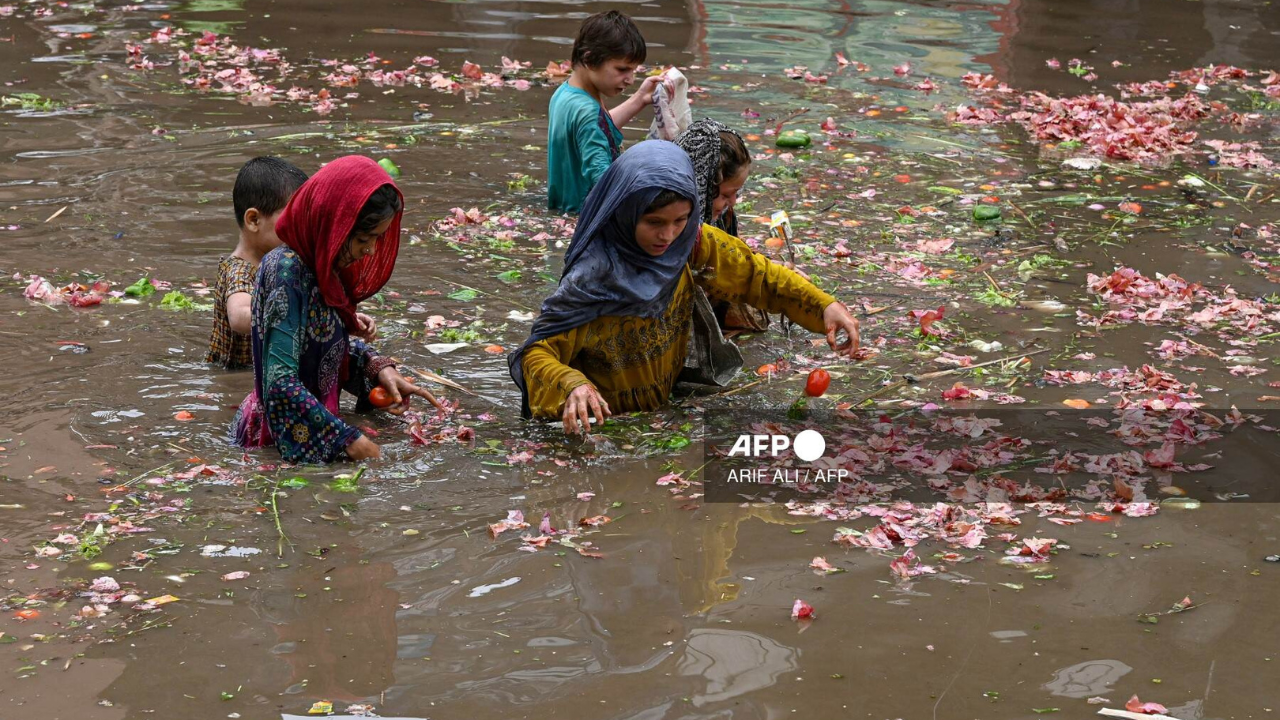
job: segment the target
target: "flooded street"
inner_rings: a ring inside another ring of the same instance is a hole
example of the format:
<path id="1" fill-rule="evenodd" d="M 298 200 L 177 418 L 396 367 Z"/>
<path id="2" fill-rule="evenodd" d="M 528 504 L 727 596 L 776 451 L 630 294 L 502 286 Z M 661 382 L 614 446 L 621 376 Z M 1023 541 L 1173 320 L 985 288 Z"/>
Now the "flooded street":
<path id="1" fill-rule="evenodd" d="M 1273 484 L 1280 459 L 1280 234 L 1280 11 L 1268 3 L 1070 0 L 793 2 L 670 0 L 619 5 L 644 31 L 650 68 L 677 64 L 691 80 L 695 117 L 710 115 L 743 131 L 755 161 L 738 210 L 745 240 L 765 253 L 770 213 L 786 209 L 797 234 L 796 265 L 860 316 L 865 353 L 857 363 L 835 359 L 822 339 L 775 320 L 768 332 L 740 339 L 746 366 L 727 392 L 679 390 L 670 410 L 617 418 L 589 440 L 566 439 L 555 424 L 523 422 L 506 361 L 556 282 L 574 222 L 545 210 L 547 104 L 582 18 L 605 7 L 581 3 L 207 0 L 140 4 L 15 0 L 0 7 L 0 364 L 0 719 L 295 718 L 332 710 L 335 716 L 678 719 L 1087 717 L 1137 696 L 1181 720 L 1268 718 L 1278 712 L 1280 509 Z M 367 467 L 282 467 L 276 450 L 245 453 L 227 441 L 228 426 L 254 377 L 205 365 L 217 260 L 236 245 L 230 191 L 237 169 L 255 155 L 279 155 L 309 172 L 353 152 L 394 161 L 407 205 L 395 276 L 362 310 L 378 319 L 380 351 L 464 385 L 471 393 L 436 387 L 459 407 L 416 423 L 344 409 L 385 451 Z M 816 408 L 886 418 L 860 459 L 866 482 L 913 484 L 910 502 L 882 487 L 787 505 L 713 496 L 702 422 L 712 416 L 783 421 L 813 367 L 829 367 L 834 384 Z M 910 435 L 942 420 L 986 410 L 1029 443 L 1000 442 L 978 427 L 946 458 Z M 49 286 L 162 287 L 84 307 L 34 289 Z M 1070 113 L 1033 93 L 1059 98 L 1101 93 L 1133 105 L 1102 108 L 1068 132 Z M 1148 411 L 1160 419 L 1085 422 L 1079 409 Z M 782 125 L 814 137 L 804 152 L 774 147 Z M 1136 130 L 1166 114 L 1197 134 Z M 919 425 L 889 432 L 890 414 L 923 410 Z M 1093 121 L 1111 128 L 1106 152 L 1090 152 Z M 625 130 L 628 147 L 646 136 L 648 110 Z M 1159 105 L 1132 83 L 1199 107 Z M 813 619 L 791 617 L 798 598 L 814 608 Z"/>

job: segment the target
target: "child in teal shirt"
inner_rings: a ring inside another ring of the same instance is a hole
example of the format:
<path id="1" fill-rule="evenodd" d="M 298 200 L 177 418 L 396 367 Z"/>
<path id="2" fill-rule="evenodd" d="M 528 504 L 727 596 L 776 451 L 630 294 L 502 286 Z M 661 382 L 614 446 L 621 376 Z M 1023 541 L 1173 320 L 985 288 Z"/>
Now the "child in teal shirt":
<path id="1" fill-rule="evenodd" d="M 617 96 L 633 83 L 636 69 L 646 58 L 647 48 L 638 28 L 626 15 L 616 11 L 594 14 L 584 21 L 574 42 L 571 59 L 573 71 L 569 79 L 555 91 L 549 105 L 548 154 L 548 207 L 564 212 L 576 212 L 595 183 L 620 153 L 623 137 L 619 128 L 629 122 L 648 104 L 659 81 L 657 77 L 646 78 L 637 92 L 613 110 L 605 110 L 603 98 Z"/>

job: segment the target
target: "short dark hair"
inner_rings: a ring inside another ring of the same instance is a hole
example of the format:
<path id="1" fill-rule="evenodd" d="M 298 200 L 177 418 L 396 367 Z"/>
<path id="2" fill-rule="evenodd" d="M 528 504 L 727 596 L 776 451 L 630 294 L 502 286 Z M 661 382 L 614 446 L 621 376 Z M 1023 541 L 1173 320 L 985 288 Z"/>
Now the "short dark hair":
<path id="1" fill-rule="evenodd" d="M 370 233 L 381 224 L 396 215 L 404 208 L 400 195 L 392 184 L 384 184 L 372 193 L 359 212 L 351 231 L 349 237 L 353 236 L 359 233 Z"/>
<path id="2" fill-rule="evenodd" d="M 238 172 L 233 189 L 232 198 L 237 225 L 243 227 L 245 214 L 251 207 L 270 217 L 283 209 L 292 195 L 308 178 L 306 173 L 292 164 L 280 158 L 263 156 L 251 159 Z"/>
<path id="3" fill-rule="evenodd" d="M 629 17 L 618 11 L 614 10 L 592 15 L 585 20 L 580 27 L 572 48 L 571 61 L 572 66 L 583 65 L 596 68 L 612 59 L 621 58 L 639 65 L 645 61 L 648 49 L 639 29 Z"/>
<path id="4" fill-rule="evenodd" d="M 643 213 L 645 214 L 655 212 L 672 204 L 681 201 L 690 203 L 692 208 L 693 202 L 691 199 L 676 191 L 669 189 L 663 189 L 650 203 Z"/>

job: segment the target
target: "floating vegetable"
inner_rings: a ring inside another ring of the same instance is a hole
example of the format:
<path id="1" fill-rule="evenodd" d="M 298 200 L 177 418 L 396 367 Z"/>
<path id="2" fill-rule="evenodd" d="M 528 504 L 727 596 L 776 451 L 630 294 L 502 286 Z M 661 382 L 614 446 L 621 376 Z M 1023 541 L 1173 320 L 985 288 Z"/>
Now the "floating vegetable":
<path id="1" fill-rule="evenodd" d="M 828 371 L 820 368 L 810 371 L 805 388 L 805 393 L 812 397 L 820 397 L 826 392 L 830 384 L 831 379 Z"/>
<path id="2" fill-rule="evenodd" d="M 144 297 L 152 295 L 156 292 L 156 288 L 151 282 L 149 278 L 144 276 L 133 284 L 125 288 L 124 292 L 127 297 Z"/>
<path id="3" fill-rule="evenodd" d="M 401 175 L 401 171 L 391 159 L 387 158 L 383 158 L 378 161 L 378 165 L 383 169 L 394 179 L 398 179 Z"/>
<path id="4" fill-rule="evenodd" d="M 974 207 L 973 212 L 973 217 L 976 222 L 986 222 L 1001 219 L 1002 215 L 1001 210 L 997 207 L 989 205 L 979 205 Z"/>
<path id="5" fill-rule="evenodd" d="M 381 408 L 387 408 L 394 404 L 394 400 L 386 389 L 381 387 L 375 387 L 370 392 L 368 396 L 369 402 L 376 407 Z"/>
<path id="6" fill-rule="evenodd" d="M 786 148 L 803 148 L 811 145 L 812 140 L 808 134 L 803 131 L 795 130 L 789 130 L 780 134 L 777 138 L 775 143 L 777 147 Z"/>

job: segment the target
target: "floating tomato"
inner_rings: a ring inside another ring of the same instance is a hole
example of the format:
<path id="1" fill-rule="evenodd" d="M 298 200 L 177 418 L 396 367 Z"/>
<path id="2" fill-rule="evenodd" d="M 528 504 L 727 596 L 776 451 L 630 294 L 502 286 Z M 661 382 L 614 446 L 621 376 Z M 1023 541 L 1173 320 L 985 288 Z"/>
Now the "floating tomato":
<path id="1" fill-rule="evenodd" d="M 1123 202 L 1117 208 L 1122 212 L 1137 215 L 1143 213 L 1143 208 L 1139 203 L 1133 202 Z"/>
<path id="2" fill-rule="evenodd" d="M 825 394 L 830 384 L 830 376 L 827 370 L 819 368 L 811 371 L 808 377 L 805 388 L 805 393 L 812 397 L 819 397 Z"/>
<path id="3" fill-rule="evenodd" d="M 778 369 L 775 364 L 763 364 L 756 371 L 756 375 L 765 376 L 776 374 Z"/>
<path id="4" fill-rule="evenodd" d="M 376 407 L 381 408 L 385 408 L 390 406 L 395 403 L 390 394 L 385 388 L 380 387 L 376 387 L 370 391 L 368 398 L 370 403 Z"/>
<path id="5" fill-rule="evenodd" d="M 26 609 L 15 612 L 14 617 L 23 620 L 34 620 L 40 616 L 40 612 L 38 610 Z"/>

